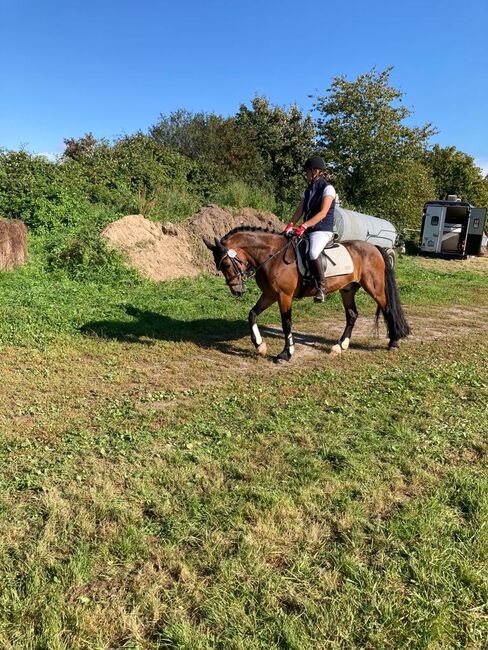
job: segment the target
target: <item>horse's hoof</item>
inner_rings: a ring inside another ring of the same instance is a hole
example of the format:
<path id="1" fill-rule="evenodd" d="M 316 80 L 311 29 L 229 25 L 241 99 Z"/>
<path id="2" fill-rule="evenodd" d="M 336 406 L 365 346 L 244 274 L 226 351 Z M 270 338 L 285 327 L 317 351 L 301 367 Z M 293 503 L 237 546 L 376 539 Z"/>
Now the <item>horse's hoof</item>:
<path id="1" fill-rule="evenodd" d="M 265 342 L 263 342 L 257 347 L 257 351 L 258 355 L 263 357 L 267 355 L 267 346 Z"/>
<path id="2" fill-rule="evenodd" d="M 274 358 L 274 362 L 280 364 L 285 363 L 290 361 L 292 357 L 289 353 L 283 352 L 275 357 Z"/>
<path id="3" fill-rule="evenodd" d="M 332 355 L 336 355 L 341 354 L 343 350 L 342 349 L 340 344 L 335 344 L 330 350 L 330 354 Z"/>
<path id="4" fill-rule="evenodd" d="M 396 353 L 399 352 L 400 349 L 399 346 L 389 346 L 388 348 L 388 352 Z"/>

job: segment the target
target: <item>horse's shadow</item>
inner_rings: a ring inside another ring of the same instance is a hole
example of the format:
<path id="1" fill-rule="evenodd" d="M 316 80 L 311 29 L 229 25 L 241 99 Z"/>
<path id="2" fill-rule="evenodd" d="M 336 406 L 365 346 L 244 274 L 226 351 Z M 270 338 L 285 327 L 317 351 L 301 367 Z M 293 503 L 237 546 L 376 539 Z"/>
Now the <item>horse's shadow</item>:
<path id="1" fill-rule="evenodd" d="M 231 320 L 211 318 L 203 318 L 186 321 L 128 305 L 123 307 L 127 315 L 131 316 L 133 320 L 102 320 L 89 322 L 80 327 L 81 333 L 90 336 L 149 346 L 154 345 L 155 341 L 184 342 L 191 342 L 202 348 L 216 349 L 224 353 L 243 356 L 256 356 L 253 347 L 246 342 L 246 347 L 234 344 L 238 340 L 249 336 L 249 326 L 245 320 Z M 295 343 L 311 346 L 329 347 L 337 341 L 332 338 L 294 332 Z M 273 338 L 283 338 L 283 333 L 280 327 L 261 326 L 262 335 Z M 362 349 L 367 347 L 357 343 L 351 343 L 351 347 Z"/>
<path id="2" fill-rule="evenodd" d="M 230 353 L 232 346 L 228 341 L 234 341 L 240 339 L 249 332 L 247 322 L 212 318 L 188 320 L 181 320 L 168 316 L 128 305 L 123 307 L 127 315 L 132 317 L 132 320 L 105 320 L 93 321 L 86 323 L 80 327 L 80 332 L 88 336 L 95 336 L 102 339 L 110 339 L 122 342 L 152 346 L 157 340 L 173 342 L 192 342 L 203 348 L 216 348 Z"/>
<path id="3" fill-rule="evenodd" d="M 334 345 L 338 342 L 338 339 L 305 333 L 295 332 L 294 330 L 293 335 L 294 343 L 303 345 L 309 347 L 322 347 L 326 348 L 326 351 L 330 351 L 330 347 Z M 384 347 L 384 345 L 380 343 L 370 343 L 366 344 L 352 340 L 350 344 L 349 348 L 353 350 L 373 351 L 375 349 Z M 268 337 L 277 338 L 283 338 L 283 333 L 281 329 L 268 326 L 264 326 L 260 328 L 263 335 Z M 376 339 L 378 337 L 375 332 Z"/>

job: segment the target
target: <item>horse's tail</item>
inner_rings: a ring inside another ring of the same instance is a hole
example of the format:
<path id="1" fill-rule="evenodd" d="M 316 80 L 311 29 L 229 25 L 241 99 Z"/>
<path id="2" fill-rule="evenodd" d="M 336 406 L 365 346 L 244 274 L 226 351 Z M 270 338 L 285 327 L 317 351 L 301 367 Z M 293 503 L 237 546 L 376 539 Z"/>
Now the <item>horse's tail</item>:
<path id="1" fill-rule="evenodd" d="M 393 267 L 391 261 L 384 248 L 377 246 L 384 260 L 385 266 L 385 282 L 386 308 L 383 314 L 385 322 L 387 326 L 388 337 L 392 340 L 396 340 L 407 337 L 412 332 L 406 318 L 399 296 Z M 376 313 L 376 320 L 377 324 L 381 313 L 382 313 L 379 306 Z"/>

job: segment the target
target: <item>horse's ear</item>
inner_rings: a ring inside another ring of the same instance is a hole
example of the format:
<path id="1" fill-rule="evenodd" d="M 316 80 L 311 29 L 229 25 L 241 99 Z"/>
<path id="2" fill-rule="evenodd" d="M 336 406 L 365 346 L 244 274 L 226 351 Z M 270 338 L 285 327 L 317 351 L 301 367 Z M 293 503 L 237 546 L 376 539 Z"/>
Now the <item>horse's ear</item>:
<path id="1" fill-rule="evenodd" d="M 214 239 L 215 243 L 214 249 L 215 251 L 219 251 L 221 255 L 223 255 L 228 251 L 219 239 L 215 237 Z"/>
<path id="2" fill-rule="evenodd" d="M 203 241 L 207 248 L 213 252 L 215 246 L 209 242 L 209 241 L 204 238 L 203 237 Z"/>

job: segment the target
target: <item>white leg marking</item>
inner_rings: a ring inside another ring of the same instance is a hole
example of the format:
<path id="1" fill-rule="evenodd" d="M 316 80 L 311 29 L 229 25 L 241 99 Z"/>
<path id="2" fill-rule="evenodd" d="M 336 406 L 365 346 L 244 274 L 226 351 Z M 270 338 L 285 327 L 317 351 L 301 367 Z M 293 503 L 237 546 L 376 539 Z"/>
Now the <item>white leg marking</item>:
<path id="1" fill-rule="evenodd" d="M 331 348 L 330 353 L 333 354 L 340 354 L 342 351 L 340 344 L 336 344 Z"/>
<path id="2" fill-rule="evenodd" d="M 258 347 L 262 344 L 263 340 L 262 338 L 257 324 L 256 323 L 252 325 L 252 331 L 254 335 L 255 339 L 255 343 Z"/>
<path id="3" fill-rule="evenodd" d="M 343 342 L 342 340 L 341 346 L 342 350 L 346 351 L 349 347 L 350 340 L 349 338 L 345 338 Z"/>
<path id="4" fill-rule="evenodd" d="M 288 351 L 290 355 L 293 355 L 294 353 L 294 342 L 292 334 L 289 334 L 287 338 L 288 346 Z"/>

